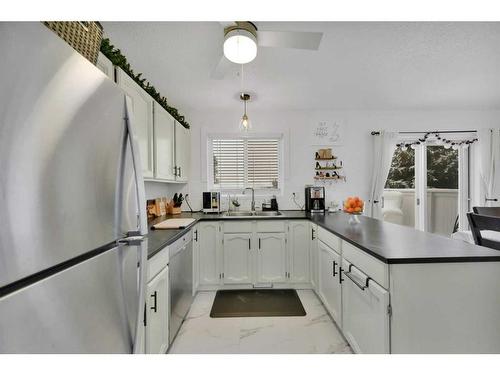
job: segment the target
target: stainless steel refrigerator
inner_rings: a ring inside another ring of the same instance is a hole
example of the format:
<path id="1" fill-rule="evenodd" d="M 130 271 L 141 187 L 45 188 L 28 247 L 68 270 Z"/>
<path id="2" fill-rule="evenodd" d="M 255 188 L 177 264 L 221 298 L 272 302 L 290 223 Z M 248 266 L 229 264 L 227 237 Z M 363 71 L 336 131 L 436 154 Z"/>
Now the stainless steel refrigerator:
<path id="1" fill-rule="evenodd" d="M 21 23 L 1 22 L 0 27 L 0 348 L 1 353 L 125 353 L 140 352 L 144 309 L 145 245 L 140 237 L 147 231 L 143 180 L 132 116 L 133 104 L 113 82 L 41 23 Z"/>

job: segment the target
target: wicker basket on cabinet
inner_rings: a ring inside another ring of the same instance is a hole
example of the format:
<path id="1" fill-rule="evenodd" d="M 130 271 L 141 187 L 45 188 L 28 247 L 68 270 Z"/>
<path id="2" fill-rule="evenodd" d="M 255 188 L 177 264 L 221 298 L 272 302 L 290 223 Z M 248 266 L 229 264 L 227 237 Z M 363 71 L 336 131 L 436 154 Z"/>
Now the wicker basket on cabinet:
<path id="1" fill-rule="evenodd" d="M 85 57 L 95 65 L 97 60 L 103 34 L 103 28 L 99 22 L 91 21 L 43 21 L 43 24 L 53 31 L 70 45 L 77 51 Z"/>

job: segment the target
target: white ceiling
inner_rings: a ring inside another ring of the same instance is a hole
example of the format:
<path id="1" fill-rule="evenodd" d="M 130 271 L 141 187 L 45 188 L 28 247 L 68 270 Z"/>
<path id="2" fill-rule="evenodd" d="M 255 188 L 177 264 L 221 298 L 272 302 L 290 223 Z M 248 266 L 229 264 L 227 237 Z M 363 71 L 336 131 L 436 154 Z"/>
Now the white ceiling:
<path id="1" fill-rule="evenodd" d="M 323 31 L 324 35 L 318 51 L 310 51 L 274 48 L 260 48 L 256 60 L 244 66 L 244 88 L 258 95 L 252 104 L 253 108 L 274 109 L 500 109 L 500 23 L 405 23 L 361 22 L 357 23 L 321 22 L 255 22 L 260 30 Z M 170 104 L 182 110 L 234 108 L 238 104 L 236 96 L 240 89 L 239 66 L 234 64 L 230 73 L 222 80 L 211 79 L 210 74 L 222 53 L 223 27 L 217 22 L 103 22 L 105 35 L 124 52 L 135 71 L 143 73 L 168 99 Z"/>

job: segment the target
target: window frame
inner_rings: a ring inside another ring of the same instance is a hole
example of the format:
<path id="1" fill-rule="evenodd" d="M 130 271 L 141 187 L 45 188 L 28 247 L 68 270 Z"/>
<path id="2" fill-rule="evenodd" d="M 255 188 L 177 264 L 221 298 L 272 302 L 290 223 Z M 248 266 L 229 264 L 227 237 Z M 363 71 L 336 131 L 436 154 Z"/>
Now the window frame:
<path id="1" fill-rule="evenodd" d="M 245 141 L 245 154 L 247 149 L 246 141 L 250 139 L 255 139 L 274 140 L 278 141 L 278 188 L 255 188 L 255 196 L 268 196 L 270 195 L 283 196 L 284 170 L 284 135 L 281 133 L 253 133 L 249 134 L 233 133 L 211 133 L 206 136 L 207 154 L 207 187 L 209 191 L 219 191 L 222 195 L 243 196 L 243 188 L 222 188 L 214 184 L 213 145 L 213 141 L 219 139 L 226 140 L 235 139 L 241 139 Z M 245 184 L 244 188 L 253 186 L 248 185 L 247 164 L 247 156 L 244 154 L 245 164 L 245 171 L 244 176 Z"/>

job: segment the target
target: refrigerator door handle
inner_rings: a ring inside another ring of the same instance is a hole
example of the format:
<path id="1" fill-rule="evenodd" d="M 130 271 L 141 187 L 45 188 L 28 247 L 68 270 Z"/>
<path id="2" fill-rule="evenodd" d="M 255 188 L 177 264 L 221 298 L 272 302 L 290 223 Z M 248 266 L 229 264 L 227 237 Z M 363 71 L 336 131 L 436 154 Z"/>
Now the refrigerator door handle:
<path id="1" fill-rule="evenodd" d="M 125 118 L 128 136 L 130 140 L 132 158 L 135 180 L 137 191 L 137 199 L 139 212 L 138 213 L 140 234 L 144 235 L 147 234 L 147 226 L 146 207 L 143 207 L 146 203 L 144 183 L 142 172 L 141 162 L 138 142 L 133 127 L 133 116 L 131 113 L 132 104 L 130 98 L 125 95 Z"/>
<path id="2" fill-rule="evenodd" d="M 138 313 L 136 323 L 135 335 L 134 339 L 133 352 L 135 354 L 141 354 L 143 351 L 139 345 L 141 341 L 141 331 L 143 327 L 141 323 L 142 323 L 142 317 L 144 316 L 146 303 L 145 299 L 146 275 L 147 250 L 145 247 L 145 242 L 142 242 L 138 248 L 140 252 L 139 282 L 140 287 L 139 290 L 139 302 Z"/>
<path id="3" fill-rule="evenodd" d="M 126 130 L 130 141 L 132 160 L 133 164 L 136 187 L 138 209 L 139 227 L 139 234 L 143 235 L 147 234 L 146 200 L 145 195 L 145 191 L 138 143 L 133 126 L 133 116 L 131 112 L 132 104 L 130 98 L 125 95 L 125 114 Z M 144 313 L 145 297 L 147 250 L 145 246 L 145 242 L 141 242 L 138 247 L 140 260 L 139 271 L 139 297 L 135 329 L 135 333 L 133 347 L 133 353 L 136 354 L 143 352 L 139 345 L 142 327 L 141 324 Z"/>

